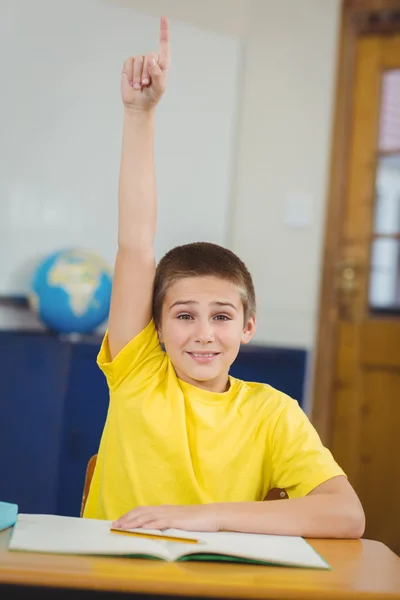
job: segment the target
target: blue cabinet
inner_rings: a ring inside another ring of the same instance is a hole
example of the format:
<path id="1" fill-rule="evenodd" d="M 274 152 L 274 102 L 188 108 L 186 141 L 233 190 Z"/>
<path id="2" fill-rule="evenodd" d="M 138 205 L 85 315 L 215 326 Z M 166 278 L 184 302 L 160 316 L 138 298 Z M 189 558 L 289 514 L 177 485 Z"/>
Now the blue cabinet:
<path id="1" fill-rule="evenodd" d="M 88 459 L 97 451 L 107 412 L 108 402 L 108 391 L 105 379 L 95 362 L 100 343 L 99 338 L 91 338 L 85 341 L 73 342 L 42 333 L 4 332 L 0 333 L 1 392 L 0 397 L 0 500 L 18 503 L 20 512 L 45 513 L 79 516 L 82 492 Z M 306 352 L 302 350 L 280 349 L 246 346 L 241 351 L 231 370 L 231 375 L 247 380 L 269 383 L 302 402 L 305 370 Z"/>
<path id="2" fill-rule="evenodd" d="M 61 451 L 59 466 L 59 479 L 56 510 L 57 514 L 72 516 L 78 516 L 80 510 L 83 486 L 88 459 L 97 452 L 106 417 L 109 398 L 105 377 L 97 366 L 96 359 L 100 344 L 86 343 L 72 344 L 70 357 L 69 376 L 65 394 L 65 408 L 62 432 Z"/>
<path id="3" fill-rule="evenodd" d="M 231 367 L 230 374 L 240 379 L 247 381 L 266 383 L 296 399 L 303 406 L 306 366 L 306 358 L 307 354 L 305 350 L 301 349 L 273 348 L 261 346 L 250 346 L 243 346 L 236 360 Z"/>
<path id="4" fill-rule="evenodd" d="M 0 363 L 2 386 L 0 398 L 0 500 L 18 503 L 20 512 L 60 514 L 74 516 L 79 515 L 82 492 L 87 462 L 90 456 L 97 451 L 108 408 L 108 391 L 104 377 L 95 363 L 100 341 L 76 343 L 62 340 L 50 335 L 9 332 L 0 332 Z"/>
<path id="5" fill-rule="evenodd" d="M 4 501 L 17 502 L 21 512 L 53 512 L 56 506 L 56 501 L 59 473 L 60 441 L 63 427 L 64 397 L 68 379 L 68 371 L 70 348 L 49 337 L 32 335 L 0 334 L 1 391 L 0 400 L 0 499 Z"/>

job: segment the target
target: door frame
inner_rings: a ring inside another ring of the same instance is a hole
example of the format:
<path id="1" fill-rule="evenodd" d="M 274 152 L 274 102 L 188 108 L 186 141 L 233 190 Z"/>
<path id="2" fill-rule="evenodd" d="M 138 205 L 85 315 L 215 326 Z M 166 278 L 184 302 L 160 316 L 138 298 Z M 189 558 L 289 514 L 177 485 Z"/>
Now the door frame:
<path id="1" fill-rule="evenodd" d="M 356 51 L 356 42 L 361 35 L 378 33 L 385 35 L 400 31 L 400 0 L 342 0 L 337 62 L 335 106 L 332 127 L 332 140 L 328 191 L 324 231 L 323 256 L 314 367 L 314 378 L 312 388 L 312 421 L 325 445 L 331 447 L 333 434 L 335 366 L 338 349 L 338 303 L 336 283 L 336 270 L 341 258 L 341 226 L 346 200 L 353 100 Z"/>

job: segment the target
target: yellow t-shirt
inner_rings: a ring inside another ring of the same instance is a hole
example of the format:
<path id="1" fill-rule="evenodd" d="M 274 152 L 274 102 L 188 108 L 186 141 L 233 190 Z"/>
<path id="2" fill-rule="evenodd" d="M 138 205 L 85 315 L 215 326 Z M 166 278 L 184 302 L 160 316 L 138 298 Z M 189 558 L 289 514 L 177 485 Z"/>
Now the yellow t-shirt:
<path id="1" fill-rule="evenodd" d="M 306 495 L 319 484 L 343 472 L 327 449 L 323 447 L 318 435 L 296 401 L 268 385 L 247 382 L 231 377 L 229 390 L 221 394 L 202 390 L 179 379 L 168 356 L 161 348 L 153 321 L 111 361 L 106 333 L 98 358 L 98 364 L 106 376 L 110 392 L 110 403 L 91 486 L 83 517 L 115 520 L 138 505 L 191 504 L 237 501 L 262 501 L 271 488 L 285 488 L 290 498 Z"/>

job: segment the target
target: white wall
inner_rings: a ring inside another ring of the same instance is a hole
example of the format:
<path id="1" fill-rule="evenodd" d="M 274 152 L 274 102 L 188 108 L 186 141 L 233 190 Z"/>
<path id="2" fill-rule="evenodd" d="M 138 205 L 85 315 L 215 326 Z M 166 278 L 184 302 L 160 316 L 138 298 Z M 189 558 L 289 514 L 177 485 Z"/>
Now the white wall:
<path id="1" fill-rule="evenodd" d="M 0 21 L 8 21 L 0 40 L 0 67 L 8 88 L 1 98 L 0 123 L 0 207 L 0 256 L 7 256 L 7 261 L 0 261 L 0 295 L 24 295 L 28 290 L 30 272 L 39 259 L 62 247 L 86 247 L 114 264 L 117 242 L 117 194 L 123 112 L 120 96 L 120 72 L 124 57 L 158 47 L 159 18 L 101 0 L 55 0 L 14 0 L 6 11 L 0 3 Z M 157 259 L 173 246 L 203 239 L 223 245 L 227 244 L 232 162 L 235 150 L 238 58 L 240 54 L 240 39 L 174 20 L 171 25 L 174 51 L 174 66 L 169 79 L 168 92 L 157 112 L 155 154 L 158 190 L 158 225 L 155 247 Z M 23 77 L 15 75 L 24 72 L 29 55 L 29 67 Z M 215 56 L 225 65 L 222 73 Z"/>
<path id="2" fill-rule="evenodd" d="M 246 262 L 254 277 L 258 302 L 258 329 L 255 340 L 261 343 L 312 348 L 314 342 L 318 300 L 325 205 L 326 201 L 339 20 L 340 0 L 210 0 L 199 2 L 180 0 L 113 0 L 119 4 L 133 6 L 138 10 L 161 13 L 209 28 L 240 36 L 245 40 L 245 52 L 240 76 L 241 92 L 235 170 L 232 179 L 232 207 L 229 244 Z"/>
<path id="3" fill-rule="evenodd" d="M 255 280 L 258 299 L 258 341 L 283 345 L 311 347 L 313 343 L 317 309 L 323 226 L 330 148 L 331 119 L 333 104 L 339 5 L 338 0 L 282 0 L 278 2 L 259 0 L 253 13 L 253 26 L 248 39 L 243 78 L 243 94 L 238 155 L 235 205 L 232 226 L 232 246 L 250 266 Z M 285 215 L 296 224 L 296 211 L 304 202 L 304 226 L 295 228 L 285 222 Z"/>
<path id="4" fill-rule="evenodd" d="M 239 113 L 235 152 L 235 167 L 232 174 L 229 246 L 244 259 L 254 276 L 258 300 L 258 330 L 255 341 L 268 344 L 312 348 L 315 334 L 323 225 L 330 146 L 330 136 L 334 89 L 336 49 L 340 0 L 203 0 L 199 2 L 184 0 L 111 0 L 117 4 L 155 15 L 166 14 L 173 20 L 181 20 L 206 29 L 223 32 L 243 38 L 245 49 L 240 75 Z"/>

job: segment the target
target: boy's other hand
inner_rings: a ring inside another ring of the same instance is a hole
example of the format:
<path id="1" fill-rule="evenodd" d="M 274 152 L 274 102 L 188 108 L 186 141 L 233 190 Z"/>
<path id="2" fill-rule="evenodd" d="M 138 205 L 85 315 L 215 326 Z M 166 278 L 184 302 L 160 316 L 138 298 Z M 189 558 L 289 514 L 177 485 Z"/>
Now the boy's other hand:
<path id="1" fill-rule="evenodd" d="M 160 28 L 160 44 L 158 53 L 150 52 L 144 56 L 140 55 L 132 57 L 126 59 L 123 66 L 121 77 L 121 95 L 124 106 L 129 109 L 138 109 L 144 111 L 148 111 L 154 108 L 157 104 L 165 91 L 167 76 L 170 65 L 169 25 L 167 17 L 161 17 Z"/>
<path id="2" fill-rule="evenodd" d="M 161 530 L 173 528 L 189 531 L 203 531 L 212 532 L 219 531 L 219 526 L 216 508 L 215 504 L 206 504 L 202 505 L 166 505 L 137 507 L 124 515 L 112 524 L 116 528 L 129 529 L 140 528 Z"/>

